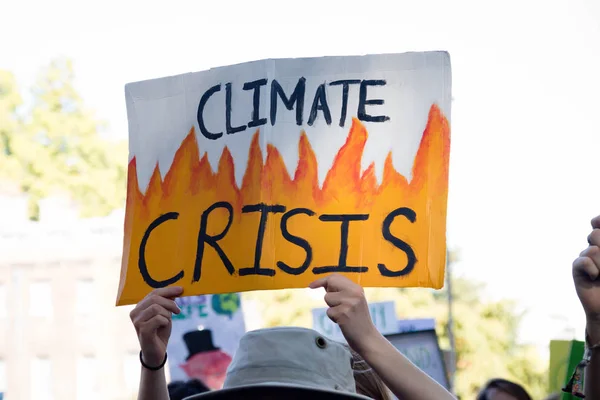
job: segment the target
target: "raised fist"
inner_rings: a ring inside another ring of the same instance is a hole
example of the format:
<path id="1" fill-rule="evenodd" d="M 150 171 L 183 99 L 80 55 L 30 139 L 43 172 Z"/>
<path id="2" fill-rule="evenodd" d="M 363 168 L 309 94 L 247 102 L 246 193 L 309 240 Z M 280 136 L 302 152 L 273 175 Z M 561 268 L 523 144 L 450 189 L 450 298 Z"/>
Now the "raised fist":
<path id="1" fill-rule="evenodd" d="M 577 293 L 586 314 L 588 326 L 588 330 L 593 329 L 600 333 L 600 215 L 592 220 L 591 224 L 593 229 L 588 238 L 588 246 L 573 263 L 573 277 Z"/>

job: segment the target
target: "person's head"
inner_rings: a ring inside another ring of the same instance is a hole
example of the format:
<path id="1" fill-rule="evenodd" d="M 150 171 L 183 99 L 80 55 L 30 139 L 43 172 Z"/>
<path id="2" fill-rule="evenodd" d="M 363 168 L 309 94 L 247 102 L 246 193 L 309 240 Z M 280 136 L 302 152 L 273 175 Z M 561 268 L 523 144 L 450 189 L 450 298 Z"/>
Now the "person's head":
<path id="1" fill-rule="evenodd" d="M 366 396 L 375 400 L 391 400 L 392 398 L 388 389 L 379 376 L 367 363 L 359 354 L 347 347 L 352 354 L 353 362 L 353 372 L 357 393 Z"/>
<path id="2" fill-rule="evenodd" d="M 480 392 L 476 400 L 532 400 L 530 396 L 522 386 L 504 379 L 491 379 Z"/>
<path id="3" fill-rule="evenodd" d="M 365 396 L 357 394 L 355 381 L 352 368 L 353 359 L 351 353 L 342 344 L 329 340 L 314 330 L 301 328 L 272 328 L 248 332 L 241 338 L 238 348 L 228 369 L 223 389 L 192 396 L 187 400 L 227 400 L 234 399 L 257 400 L 273 399 L 300 400 L 370 400 Z"/>
<path id="4" fill-rule="evenodd" d="M 182 400 L 190 396 L 207 392 L 211 390 L 203 383 L 197 379 L 193 379 L 188 381 L 176 381 L 169 383 L 168 388 L 169 396 L 170 400 Z"/>

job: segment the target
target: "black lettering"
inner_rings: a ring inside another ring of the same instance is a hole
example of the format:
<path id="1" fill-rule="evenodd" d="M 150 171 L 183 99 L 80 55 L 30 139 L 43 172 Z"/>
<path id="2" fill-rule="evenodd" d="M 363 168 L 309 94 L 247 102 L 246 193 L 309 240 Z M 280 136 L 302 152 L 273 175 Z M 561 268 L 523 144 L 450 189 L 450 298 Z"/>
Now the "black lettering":
<path id="1" fill-rule="evenodd" d="M 288 265 L 281 261 L 276 262 L 278 267 L 284 272 L 293 275 L 300 275 L 306 271 L 312 261 L 312 249 L 308 241 L 300 237 L 290 234 L 288 228 L 287 223 L 290 218 L 296 215 L 302 214 L 310 216 L 314 216 L 315 214 L 312 210 L 304 208 L 297 208 L 289 211 L 282 216 L 280 227 L 283 237 L 288 241 L 304 249 L 306 253 L 306 257 L 305 260 L 301 266 L 295 268 Z"/>
<path id="2" fill-rule="evenodd" d="M 275 80 L 272 81 L 271 86 L 271 94 L 270 115 L 271 125 L 274 126 L 276 121 L 278 97 L 280 97 L 287 109 L 291 111 L 296 103 L 296 122 L 298 126 L 301 126 L 303 122 L 303 114 L 305 91 L 305 78 L 301 76 L 292 94 L 288 99 L 280 84 Z"/>
<path id="3" fill-rule="evenodd" d="M 380 263 L 378 264 L 378 268 L 382 276 L 389 277 L 395 277 L 404 276 L 412 272 L 417 261 L 417 259 L 413 250 L 410 245 L 396 237 L 391 233 L 390 228 L 395 218 L 399 216 L 404 216 L 413 224 L 416 220 L 416 214 L 411 208 L 398 208 L 390 213 L 384 220 L 382 226 L 383 238 L 405 253 L 408 259 L 407 264 L 403 269 L 396 271 L 389 270 L 384 264 Z"/>
<path id="4" fill-rule="evenodd" d="M 331 222 L 341 222 L 341 237 L 339 259 L 337 266 L 331 266 L 313 267 L 313 274 L 320 274 L 334 272 L 347 272 L 360 273 L 369 271 L 367 266 L 347 266 L 348 241 L 349 225 L 350 221 L 363 221 L 368 220 L 369 216 L 368 214 L 324 214 L 319 217 L 320 221 Z"/>
<path id="5" fill-rule="evenodd" d="M 212 95 L 217 92 L 221 90 L 221 84 L 218 84 L 207 90 L 203 95 L 200 100 L 197 113 L 197 121 L 201 132 L 207 139 L 214 140 L 220 138 L 223 134 L 222 132 L 216 133 L 209 132 L 205 125 L 203 117 L 204 108 L 207 102 Z"/>
<path id="6" fill-rule="evenodd" d="M 341 115 L 339 125 L 340 127 L 344 127 L 347 114 L 348 103 L 349 91 L 349 85 L 354 84 L 359 84 L 362 82 L 359 80 L 339 80 L 330 83 L 330 86 L 342 85 L 342 98 Z"/>
<path id="7" fill-rule="evenodd" d="M 224 238 L 231 226 L 233 221 L 233 208 L 230 203 L 222 201 L 223 202 L 216 202 L 203 212 L 197 241 L 197 251 L 194 270 L 193 282 L 199 281 L 201 277 L 201 270 L 205 243 L 212 247 L 217 253 L 230 275 L 235 274 L 235 269 L 231 262 L 218 243 L 218 242 Z M 228 222 L 225 228 L 220 234 L 213 236 L 207 234 L 208 218 L 211 212 L 219 208 L 224 209 L 228 211 Z"/>
<path id="8" fill-rule="evenodd" d="M 330 125 L 332 120 L 330 110 L 327 101 L 326 92 L 326 88 L 325 84 L 320 84 L 316 91 L 314 99 L 312 105 L 308 122 L 308 125 L 312 126 L 317 117 L 317 113 L 320 109 L 323 113 L 327 125 Z"/>
<path id="9" fill-rule="evenodd" d="M 262 253 L 264 234 L 266 228 L 268 215 L 270 213 L 281 213 L 285 212 L 285 206 L 279 205 L 267 205 L 263 203 L 258 204 L 243 206 L 242 213 L 261 212 L 256 243 L 255 251 L 254 266 L 249 268 L 242 268 L 238 271 L 240 276 L 254 275 L 269 276 L 275 276 L 275 269 L 261 268 L 260 263 Z"/>
<path id="10" fill-rule="evenodd" d="M 226 87 L 226 130 L 227 134 L 232 134 L 243 131 L 247 128 L 245 125 L 234 127 L 231 125 L 232 101 L 232 84 L 227 82 Z"/>
<path id="11" fill-rule="evenodd" d="M 384 122 L 390 119 L 388 116 L 380 115 L 382 116 L 372 116 L 366 113 L 366 105 L 383 105 L 385 100 L 379 99 L 375 99 L 367 100 L 367 90 L 368 86 L 385 86 L 386 82 L 385 80 L 363 80 L 360 85 L 359 99 L 358 114 L 358 119 L 362 121 L 371 122 Z"/>
<path id="12" fill-rule="evenodd" d="M 268 122 L 266 118 L 260 118 L 260 90 L 261 86 L 265 86 L 267 83 L 267 79 L 261 79 L 256 81 L 248 82 L 244 83 L 243 90 L 254 90 L 253 95 L 253 105 L 252 120 L 247 124 L 250 128 L 264 125 Z"/>
<path id="13" fill-rule="evenodd" d="M 178 219 L 179 213 L 175 212 L 170 212 L 160 216 L 153 221 L 146 230 L 141 242 L 139 250 L 139 257 L 138 264 L 142 278 L 151 288 L 162 288 L 170 285 L 178 281 L 184 277 L 184 271 L 182 270 L 177 274 L 171 278 L 162 281 L 158 281 L 152 278 L 149 273 L 145 258 L 146 245 L 152 231 L 163 223 L 169 220 L 174 220 Z"/>

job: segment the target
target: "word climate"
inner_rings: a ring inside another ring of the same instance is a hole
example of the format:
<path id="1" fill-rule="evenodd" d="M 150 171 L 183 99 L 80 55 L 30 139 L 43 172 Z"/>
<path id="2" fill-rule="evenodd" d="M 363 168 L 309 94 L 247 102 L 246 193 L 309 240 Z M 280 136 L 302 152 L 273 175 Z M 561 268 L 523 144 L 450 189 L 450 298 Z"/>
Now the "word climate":
<path id="1" fill-rule="evenodd" d="M 351 86 L 358 86 L 358 106 L 355 114 L 360 121 L 369 122 L 387 122 L 391 117 L 384 115 L 373 115 L 367 112 L 367 106 L 384 105 L 384 100 L 369 98 L 368 88 L 387 85 L 385 80 L 366 80 L 352 79 L 338 80 L 318 85 L 314 93 L 306 94 L 307 86 L 305 77 L 300 77 L 291 93 L 286 93 L 282 85 L 277 79 L 270 82 L 269 112 L 269 120 L 272 127 L 276 124 L 280 102 L 288 111 L 295 111 L 295 118 L 297 126 L 302 126 L 305 122 L 306 99 L 310 102 L 310 108 L 306 122 L 309 126 L 313 126 L 320 112 L 327 125 L 332 125 L 331 101 L 327 99 L 328 88 L 339 88 L 336 94 L 340 96 L 339 126 L 344 128 L 347 118 L 350 92 Z M 209 88 L 201 97 L 197 112 L 197 120 L 200 131 L 204 137 L 213 140 L 221 138 L 224 133 L 233 134 L 244 131 L 248 128 L 254 128 L 266 125 L 268 121 L 266 117 L 261 116 L 260 109 L 262 89 L 268 87 L 269 82 L 266 78 L 244 83 L 236 92 L 231 82 L 224 84 L 220 83 Z M 215 101 L 224 104 L 225 127 L 212 131 L 207 127 L 205 109 L 208 103 Z M 233 109 L 232 104 L 236 104 L 244 96 L 251 96 L 251 110 L 244 114 L 244 110 L 240 111 L 236 110 L 239 115 L 250 115 L 250 119 L 245 125 L 233 126 L 232 119 Z"/>

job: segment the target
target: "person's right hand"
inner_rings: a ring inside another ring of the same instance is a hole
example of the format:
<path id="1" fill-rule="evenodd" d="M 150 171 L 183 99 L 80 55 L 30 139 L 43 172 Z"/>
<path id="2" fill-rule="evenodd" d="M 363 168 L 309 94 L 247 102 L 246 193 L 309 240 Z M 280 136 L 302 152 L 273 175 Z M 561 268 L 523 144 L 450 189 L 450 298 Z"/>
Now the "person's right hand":
<path id="1" fill-rule="evenodd" d="M 179 314 L 181 311 L 173 299 L 182 294 L 183 289 L 180 287 L 167 287 L 154 290 L 138 303 L 136 307 L 131 311 L 130 316 L 136 330 L 142 353 L 142 357 L 145 363 L 150 366 L 159 366 L 163 361 L 165 357 L 167 345 L 171 331 L 171 321 L 172 313 Z"/>
<path id="2" fill-rule="evenodd" d="M 573 263 L 573 277 L 577 293 L 586 314 L 588 325 L 588 330 L 592 328 L 597 331 L 595 336 L 600 335 L 600 216 L 596 216 L 591 222 L 593 230 L 588 237 L 588 246 Z"/>
<path id="3" fill-rule="evenodd" d="M 333 274 L 322 278 L 310 284 L 310 288 L 314 289 L 322 287 L 326 290 L 325 301 L 330 308 L 327 311 L 327 315 L 333 322 L 337 323 L 351 348 L 364 357 L 369 345 L 373 344 L 375 338 L 381 336 L 373 323 L 363 288 L 346 277 L 339 274 Z"/>

